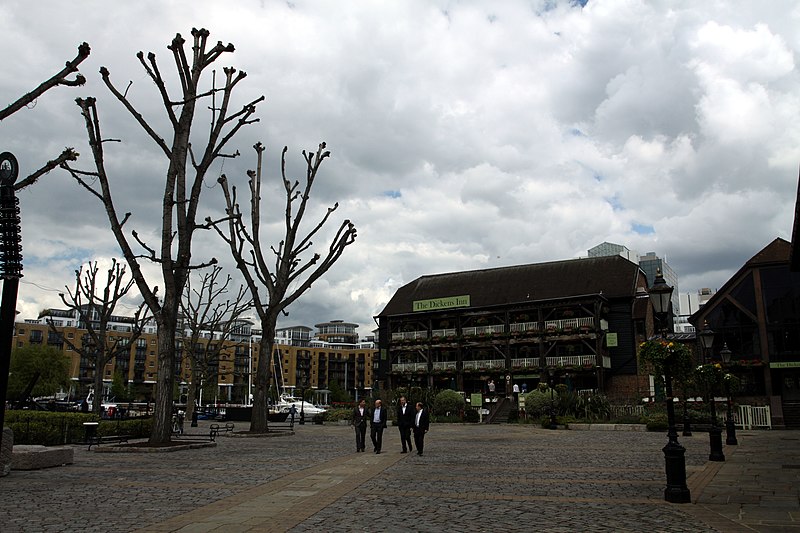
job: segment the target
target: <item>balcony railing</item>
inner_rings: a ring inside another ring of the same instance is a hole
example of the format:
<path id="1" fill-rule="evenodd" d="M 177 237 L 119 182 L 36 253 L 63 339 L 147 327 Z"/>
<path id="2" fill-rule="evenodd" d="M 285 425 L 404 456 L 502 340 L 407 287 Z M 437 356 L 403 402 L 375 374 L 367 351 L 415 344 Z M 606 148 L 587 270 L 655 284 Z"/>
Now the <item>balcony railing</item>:
<path id="1" fill-rule="evenodd" d="M 593 329 L 595 325 L 595 317 L 579 317 L 556 320 L 549 320 L 542 322 L 533 321 L 513 323 L 508 324 L 508 333 L 540 332 L 550 330 L 561 331 L 566 330 Z M 454 337 L 459 334 L 456 328 L 431 329 L 430 338 L 427 330 L 395 332 L 391 334 L 391 341 L 418 340 L 427 340 L 431 338 Z M 494 334 L 501 334 L 507 332 L 504 324 L 496 325 L 472 326 L 462 328 L 460 334 L 467 337 Z M 607 330 L 608 326 L 606 320 L 600 320 L 600 329 Z"/>
<path id="2" fill-rule="evenodd" d="M 391 338 L 393 341 L 400 340 L 405 340 L 428 339 L 428 332 L 424 330 L 422 331 L 408 331 L 392 333 Z"/>
<path id="3" fill-rule="evenodd" d="M 428 363 L 423 362 L 421 363 L 396 363 L 391 365 L 391 370 L 394 372 L 424 372 L 428 370 Z"/>
<path id="4" fill-rule="evenodd" d="M 546 366 L 559 367 L 578 367 L 593 366 L 596 361 L 596 356 L 591 354 L 574 356 L 559 356 L 547 357 Z M 495 359 L 493 360 L 465 360 L 462 365 L 464 370 L 505 370 L 505 359 Z M 428 372 L 428 363 L 396 363 L 391 365 L 392 372 Z M 515 358 L 511 360 L 512 368 L 517 369 L 539 369 L 541 365 L 541 358 Z M 457 361 L 434 361 L 432 365 L 432 371 L 440 371 L 455 372 L 457 368 Z M 602 356 L 602 362 L 603 368 L 611 368 L 610 356 Z"/>
<path id="5" fill-rule="evenodd" d="M 491 325 L 487 326 L 466 327 L 462 328 L 462 334 L 466 336 L 471 335 L 477 335 L 495 333 L 504 333 L 504 325 Z"/>
<path id="6" fill-rule="evenodd" d="M 555 320 L 549 320 L 544 322 L 545 330 L 550 329 L 562 330 L 570 328 L 574 329 L 578 329 L 582 327 L 591 328 L 594 326 L 594 317 L 580 317 L 578 318 L 574 318 Z"/>
<path id="7" fill-rule="evenodd" d="M 495 359 L 493 360 L 469 360 L 463 361 L 463 370 L 498 369 L 505 369 L 505 359 Z"/>

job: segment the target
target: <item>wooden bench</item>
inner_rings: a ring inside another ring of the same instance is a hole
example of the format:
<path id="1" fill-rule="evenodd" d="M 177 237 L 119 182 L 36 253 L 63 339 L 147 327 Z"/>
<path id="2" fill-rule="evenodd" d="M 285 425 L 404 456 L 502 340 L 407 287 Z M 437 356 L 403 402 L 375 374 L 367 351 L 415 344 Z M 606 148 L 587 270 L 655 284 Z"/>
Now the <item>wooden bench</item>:
<path id="1" fill-rule="evenodd" d="M 127 443 L 130 437 L 129 435 L 108 435 L 106 436 L 93 436 L 89 438 L 88 443 L 89 446 L 88 449 L 90 452 L 92 446 L 98 446 L 104 443 L 116 443 L 118 444 Z"/>

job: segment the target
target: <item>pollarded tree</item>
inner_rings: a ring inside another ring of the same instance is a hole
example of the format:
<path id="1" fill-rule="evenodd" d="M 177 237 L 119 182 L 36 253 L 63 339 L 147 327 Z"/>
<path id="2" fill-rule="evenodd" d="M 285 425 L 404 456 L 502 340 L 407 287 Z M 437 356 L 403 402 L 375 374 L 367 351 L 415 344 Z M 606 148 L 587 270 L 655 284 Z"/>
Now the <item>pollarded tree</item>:
<path id="1" fill-rule="evenodd" d="M 65 64 L 64 68 L 32 90 L 19 98 L 0 111 L 0 121 L 36 102 L 39 97 L 52 88 L 59 86 L 65 86 L 74 87 L 83 85 L 87 79 L 79 73 L 73 78 L 69 78 L 72 74 L 78 72 L 79 65 L 90 55 L 90 46 L 84 42 L 78 48 L 78 52 L 75 58 Z M 19 190 L 34 183 L 39 177 L 67 161 L 76 161 L 78 154 L 71 148 L 66 148 L 61 154 L 25 178 L 14 184 L 14 189 Z"/>
<path id="2" fill-rule="evenodd" d="M 83 265 L 75 271 L 76 277 L 74 289 L 67 288 L 67 293 L 59 293 L 60 298 L 67 308 L 76 313 L 80 326 L 87 331 L 80 342 L 67 338 L 62 339 L 73 351 L 94 364 L 94 391 L 92 411 L 99 415 L 102 409 L 103 369 L 106 364 L 120 356 L 129 358 L 131 349 L 141 335 L 149 317 L 143 301 L 131 316 L 122 318 L 113 314 L 119 302 L 129 293 L 134 284 L 133 278 L 125 281 L 126 267 L 113 259 L 104 281 L 99 275 L 98 262 L 90 263 L 84 271 Z M 122 320 L 128 322 L 130 330 L 125 336 L 116 331 L 109 335 L 109 323 Z M 51 332 L 60 334 L 59 329 L 49 318 L 47 322 Z"/>
<path id="3" fill-rule="evenodd" d="M 105 163 L 104 143 L 109 140 L 103 137 L 95 98 L 77 99 L 83 115 L 94 163 L 94 171 L 81 171 L 62 164 L 79 183 L 103 203 L 113 232 L 138 288 L 153 316 L 158 328 L 158 363 L 153 425 L 150 442 L 156 444 L 170 442 L 171 433 L 172 393 L 175 381 L 176 351 L 175 344 L 182 294 L 191 271 L 217 263 L 215 258 L 203 263 L 192 262 L 192 243 L 195 231 L 201 227 L 196 221 L 204 180 L 212 164 L 220 157 L 226 157 L 222 150 L 243 126 L 259 121 L 253 116 L 262 96 L 244 105 L 236 112 L 230 112 L 232 94 L 237 85 L 246 77 L 246 73 L 226 66 L 221 87 L 202 88 L 203 77 L 223 54 L 235 51 L 233 44 L 209 46 L 209 32 L 204 29 L 192 29 L 192 46 L 187 52 L 185 41 L 179 33 L 168 47 L 172 54 L 179 80 L 180 94 L 175 96 L 170 94 L 154 53 L 139 52 L 137 56 L 146 73 L 158 90 L 170 129 L 169 141 L 165 140 L 137 110 L 128 97 L 129 88 L 122 92 L 113 84 L 109 71 L 104 66 L 100 70 L 103 82 L 165 156 L 167 164 L 162 207 L 160 242 L 153 246 L 144 242 L 135 230 L 127 234 L 124 227 L 130 217 L 130 212 L 120 216 L 113 202 L 109 176 Z M 212 111 L 211 127 L 192 142 L 192 126 L 198 112 L 205 112 L 210 107 Z M 153 283 L 145 278 L 142 262 L 154 263 L 160 270 L 163 292 L 162 299 L 158 299 Z M 209 106 L 201 105 L 210 98 Z M 134 251 L 135 244 L 142 251 Z"/>
<path id="4" fill-rule="evenodd" d="M 301 224 L 307 208 L 311 190 L 323 161 L 331 155 L 323 142 L 315 152 L 302 151 L 306 162 L 306 176 L 302 188 L 298 180 L 290 180 L 286 175 L 286 159 L 287 147 L 283 149 L 281 160 L 281 175 L 285 193 L 284 232 L 278 245 L 267 248 L 262 244 L 261 225 L 261 195 L 263 146 L 259 143 L 254 146 L 257 153 L 257 171 L 248 171 L 250 194 L 250 218 L 246 221 L 237 202 L 236 188 L 230 186 L 224 173 L 219 179 L 226 201 L 228 218 L 224 221 L 207 221 L 229 245 L 237 265 L 253 298 L 254 308 L 259 318 L 262 331 L 250 432 L 266 432 L 268 412 L 267 401 L 270 384 L 270 364 L 278 317 L 332 267 L 345 250 L 356 238 L 356 227 L 348 220 L 343 220 L 323 255 L 312 251 L 313 239 L 320 231 L 338 207 L 338 203 L 328 209 L 323 217 L 306 233 L 301 233 Z M 266 287 L 266 298 L 258 291 Z M 219 229 L 227 221 L 227 231 Z"/>
<path id="5" fill-rule="evenodd" d="M 241 284 L 236 293 L 230 293 L 231 276 L 227 275 L 224 280 L 219 279 L 223 268 L 215 264 L 210 271 L 198 273 L 199 286 L 193 286 L 191 277 L 187 282 L 181 305 L 183 328 L 183 349 L 184 359 L 188 358 L 191 372 L 191 385 L 188 390 L 186 416 L 190 419 L 195 408 L 195 399 L 202 384 L 209 382 L 218 375 L 235 377 L 235 365 L 225 372 L 218 371 L 220 360 L 231 356 L 231 349 L 235 352 L 237 347 L 244 345 L 242 331 L 244 326 L 243 315 L 252 308 L 252 301 L 247 290 Z"/>

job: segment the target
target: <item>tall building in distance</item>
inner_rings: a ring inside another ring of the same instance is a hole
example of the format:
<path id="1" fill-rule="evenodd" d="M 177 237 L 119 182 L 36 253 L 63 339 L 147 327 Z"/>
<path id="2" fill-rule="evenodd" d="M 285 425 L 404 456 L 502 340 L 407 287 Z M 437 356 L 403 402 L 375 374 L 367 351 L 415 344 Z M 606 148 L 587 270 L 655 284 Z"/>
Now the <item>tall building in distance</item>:
<path id="1" fill-rule="evenodd" d="M 597 257 L 603 257 L 619 255 L 638 265 L 645 273 L 647 277 L 649 288 L 654 283 L 657 271 L 661 270 L 663 276 L 666 282 L 674 288 L 672 299 L 673 311 L 675 316 L 680 315 L 680 300 L 678 282 L 678 276 L 666 261 L 666 259 L 659 257 L 653 252 L 648 252 L 644 255 L 640 256 L 636 251 L 628 249 L 626 246 L 608 242 L 604 242 L 588 250 L 588 257 L 592 258 Z"/>
<path id="2" fill-rule="evenodd" d="M 674 270 L 669 265 L 664 258 L 658 257 L 655 252 L 648 252 L 639 258 L 639 266 L 646 274 L 648 281 L 649 287 L 652 287 L 655 280 L 657 272 L 660 270 L 667 284 L 674 288 L 672 299 L 673 312 L 675 316 L 680 315 L 680 303 L 678 277 Z"/>
<path id="3" fill-rule="evenodd" d="M 619 255 L 636 264 L 639 264 L 639 256 L 637 252 L 629 249 L 625 246 L 608 242 L 604 242 L 588 250 L 588 257 L 592 258 L 597 257 L 605 257 Z"/>

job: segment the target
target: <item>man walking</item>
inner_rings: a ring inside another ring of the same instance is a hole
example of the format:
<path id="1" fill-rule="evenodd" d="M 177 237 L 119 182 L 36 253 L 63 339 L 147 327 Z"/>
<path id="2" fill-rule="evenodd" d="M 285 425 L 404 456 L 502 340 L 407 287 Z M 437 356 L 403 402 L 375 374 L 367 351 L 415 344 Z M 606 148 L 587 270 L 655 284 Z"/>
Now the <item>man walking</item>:
<path id="1" fill-rule="evenodd" d="M 366 401 L 361 399 L 357 407 L 354 408 L 352 416 L 352 424 L 355 430 L 356 440 L 357 452 L 365 452 L 365 439 L 367 424 L 367 422 L 369 415 L 366 405 Z"/>
<path id="2" fill-rule="evenodd" d="M 406 453 L 413 450 L 411 442 L 411 435 L 414 419 L 414 414 L 412 408 L 407 403 L 405 396 L 400 396 L 399 403 L 397 410 L 397 423 L 399 430 L 401 439 L 402 449 L 401 453 Z"/>
<path id="3" fill-rule="evenodd" d="M 423 409 L 423 405 L 421 402 L 417 402 L 416 407 L 416 413 L 414 421 L 414 428 L 413 426 L 415 444 L 417 448 L 417 456 L 423 456 L 424 440 L 425 434 L 429 428 L 429 415 L 427 410 Z"/>
<path id="4" fill-rule="evenodd" d="M 380 399 L 375 401 L 375 406 L 371 414 L 371 429 L 370 434 L 374 447 L 374 451 L 377 455 L 381 453 L 382 443 L 382 434 L 384 429 L 387 425 L 387 414 L 386 409 L 382 408 L 382 403 Z"/>

